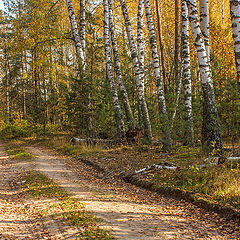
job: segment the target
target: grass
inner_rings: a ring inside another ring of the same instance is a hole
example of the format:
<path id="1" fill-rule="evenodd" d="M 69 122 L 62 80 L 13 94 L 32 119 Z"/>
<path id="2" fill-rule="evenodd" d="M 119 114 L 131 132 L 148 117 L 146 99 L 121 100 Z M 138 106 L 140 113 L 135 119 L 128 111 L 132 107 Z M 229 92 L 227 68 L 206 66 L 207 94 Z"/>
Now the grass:
<path id="1" fill-rule="evenodd" d="M 44 215 L 51 211 L 51 216 L 55 219 L 59 219 L 64 221 L 71 225 L 77 226 L 81 231 L 80 235 L 75 237 L 78 239 L 87 240 L 96 239 L 107 240 L 111 240 L 115 239 L 110 232 L 104 229 L 100 228 L 97 224 L 100 220 L 93 215 L 89 213 L 85 210 L 84 206 L 77 198 L 73 198 L 60 187 L 53 182 L 53 181 L 43 174 L 38 172 L 31 172 L 26 177 L 26 190 L 30 192 L 32 196 L 38 198 L 45 197 L 50 198 L 54 198 L 57 202 L 49 207 L 49 209 L 43 211 Z"/>
<path id="2" fill-rule="evenodd" d="M 34 155 L 29 152 L 27 152 L 25 148 L 21 146 L 14 144 L 11 145 L 5 148 L 5 150 L 10 157 L 11 158 L 17 160 L 27 160 L 35 158 L 35 155 Z"/>
<path id="3" fill-rule="evenodd" d="M 167 186 L 197 193 L 211 201 L 224 203 L 224 204 L 228 203 L 234 207 L 239 208 L 240 206 L 240 167 L 234 168 L 234 169 L 225 164 L 221 166 L 219 166 L 200 169 L 196 166 L 189 169 L 181 169 L 177 171 L 162 171 L 154 175 L 153 181 L 162 186 Z"/>

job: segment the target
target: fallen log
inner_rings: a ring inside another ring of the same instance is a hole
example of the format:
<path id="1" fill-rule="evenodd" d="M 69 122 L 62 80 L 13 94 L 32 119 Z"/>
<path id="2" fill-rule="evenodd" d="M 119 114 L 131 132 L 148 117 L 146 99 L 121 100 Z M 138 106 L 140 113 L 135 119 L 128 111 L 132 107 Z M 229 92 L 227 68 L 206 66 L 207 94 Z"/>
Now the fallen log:
<path id="1" fill-rule="evenodd" d="M 155 164 L 150 165 L 142 169 L 135 171 L 135 174 L 139 174 L 149 171 L 157 169 L 162 169 L 175 170 L 179 168 L 180 167 L 172 163 L 164 162 L 163 163 Z"/>

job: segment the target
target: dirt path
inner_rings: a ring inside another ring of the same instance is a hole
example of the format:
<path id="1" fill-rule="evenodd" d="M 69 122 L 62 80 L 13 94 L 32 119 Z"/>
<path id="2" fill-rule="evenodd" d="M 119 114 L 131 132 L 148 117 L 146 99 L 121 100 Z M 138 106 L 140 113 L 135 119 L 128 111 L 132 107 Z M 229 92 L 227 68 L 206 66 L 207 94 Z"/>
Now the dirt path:
<path id="1" fill-rule="evenodd" d="M 4 151 L 4 144 L 0 142 L 0 240 L 21 239 L 52 239 L 56 240 L 63 239 L 74 239 L 78 230 L 61 222 L 62 221 L 53 220 L 49 217 L 41 215 L 41 210 L 52 204 L 49 200 L 36 200 L 31 198 L 28 193 L 24 192 L 22 186 L 24 183 L 24 178 L 27 172 L 35 168 L 35 163 L 28 160 L 16 160 L 10 159 Z"/>
<path id="2" fill-rule="evenodd" d="M 85 203 L 87 210 L 91 211 L 97 216 L 102 218 L 104 222 L 113 232 L 117 238 L 127 240 L 144 239 L 148 240 L 159 239 L 240 239 L 240 235 L 234 224 L 219 217 L 217 214 L 209 213 L 185 202 L 177 201 L 169 198 L 169 199 L 125 183 L 117 179 L 101 179 L 102 175 L 89 167 L 78 161 L 42 148 L 28 147 L 28 150 L 37 156 L 36 163 L 36 169 L 42 172 L 52 179 L 61 186 Z"/>

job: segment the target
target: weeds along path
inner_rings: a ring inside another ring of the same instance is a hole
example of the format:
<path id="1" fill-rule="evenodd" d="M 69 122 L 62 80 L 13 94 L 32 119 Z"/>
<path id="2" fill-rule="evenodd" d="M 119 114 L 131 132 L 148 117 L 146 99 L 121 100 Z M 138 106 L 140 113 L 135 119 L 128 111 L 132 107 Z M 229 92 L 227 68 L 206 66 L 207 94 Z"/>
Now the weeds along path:
<path id="1" fill-rule="evenodd" d="M 183 201 L 177 201 L 170 198 L 166 198 L 158 195 L 125 183 L 117 179 L 107 178 L 104 179 L 102 175 L 93 169 L 78 161 L 69 157 L 64 156 L 43 148 L 35 147 L 27 147 L 28 150 L 37 156 L 36 163 L 36 169 L 52 179 L 75 197 L 80 199 L 85 205 L 87 210 L 91 211 L 95 215 L 103 220 L 102 225 L 108 227 L 118 239 L 130 240 L 175 239 L 240 239 L 239 230 L 236 230 L 237 225 L 219 217 L 217 214 L 209 213 Z"/>

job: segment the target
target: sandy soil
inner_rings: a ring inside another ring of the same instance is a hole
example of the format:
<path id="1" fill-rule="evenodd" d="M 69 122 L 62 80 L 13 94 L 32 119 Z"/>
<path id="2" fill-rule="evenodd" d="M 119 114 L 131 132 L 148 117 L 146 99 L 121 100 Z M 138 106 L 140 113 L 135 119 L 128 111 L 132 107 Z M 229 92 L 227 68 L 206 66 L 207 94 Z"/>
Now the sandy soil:
<path id="1" fill-rule="evenodd" d="M 0 143 L 0 233 L 0 239 L 75 239 L 79 229 L 66 225 L 60 221 L 54 220 L 46 216 L 42 217 L 40 213 L 42 209 L 51 204 L 50 200 L 42 199 L 38 200 L 34 200 L 27 195 L 22 191 L 23 177 L 25 172 L 33 169 L 40 171 L 52 179 L 75 197 L 79 198 L 85 205 L 87 209 L 97 216 L 103 219 L 102 225 L 106 228 L 112 230 L 113 234 L 119 239 L 129 240 L 142 239 L 150 240 L 161 239 L 240 239 L 239 228 L 233 223 L 219 217 L 217 214 L 209 213 L 183 201 L 178 201 L 155 194 L 110 177 L 105 178 L 102 174 L 80 162 L 76 160 L 39 147 L 28 147 L 28 150 L 38 157 L 33 161 L 20 161 L 9 159 L 3 151 L 3 144 Z"/>

